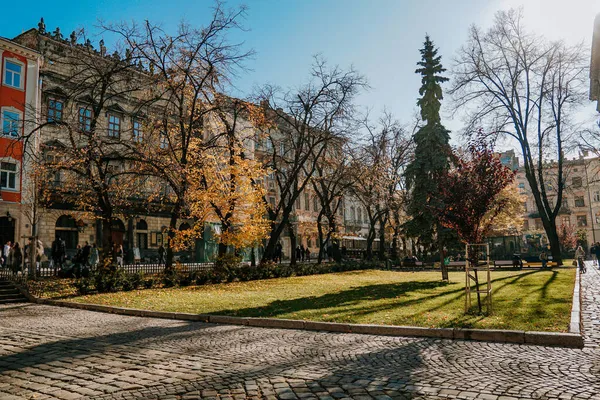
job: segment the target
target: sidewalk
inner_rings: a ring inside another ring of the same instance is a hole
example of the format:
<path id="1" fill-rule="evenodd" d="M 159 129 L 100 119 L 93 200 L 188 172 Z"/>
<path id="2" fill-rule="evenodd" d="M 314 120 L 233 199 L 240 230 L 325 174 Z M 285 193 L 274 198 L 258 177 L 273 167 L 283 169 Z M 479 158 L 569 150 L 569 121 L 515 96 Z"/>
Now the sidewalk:
<path id="1" fill-rule="evenodd" d="M 585 348 L 600 348 L 600 270 L 598 266 L 594 266 L 592 261 L 586 261 L 587 272 L 581 275 L 581 282 L 583 298 L 583 305 L 582 310 L 584 333 Z"/>

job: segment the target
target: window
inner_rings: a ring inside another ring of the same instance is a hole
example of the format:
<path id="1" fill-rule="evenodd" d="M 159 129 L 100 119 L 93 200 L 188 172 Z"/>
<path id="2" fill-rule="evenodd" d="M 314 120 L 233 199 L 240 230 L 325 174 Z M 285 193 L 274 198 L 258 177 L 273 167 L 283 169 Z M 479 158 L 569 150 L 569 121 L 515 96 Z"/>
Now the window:
<path id="1" fill-rule="evenodd" d="M 305 193 L 304 197 L 305 203 L 305 210 L 308 211 L 310 210 L 310 206 L 309 197 L 308 193 Z"/>
<path id="2" fill-rule="evenodd" d="M 148 226 L 145 220 L 141 219 L 143 220 L 139 220 L 136 224 L 136 239 L 137 247 L 140 249 L 148 249 L 148 236 L 147 229 L 148 231 Z"/>
<path id="3" fill-rule="evenodd" d="M 19 62 L 8 60 L 5 60 L 4 77 L 4 84 L 7 86 L 19 89 L 23 89 L 23 83 L 24 81 L 22 76 L 23 64 Z"/>
<path id="4" fill-rule="evenodd" d="M 88 107 L 83 107 L 83 106 L 79 108 L 79 127 L 82 132 L 90 132 L 91 130 L 92 112 Z"/>
<path id="5" fill-rule="evenodd" d="M 580 177 L 573 177 L 572 180 L 572 185 L 575 189 L 576 188 L 582 187 L 582 178 Z"/>
<path id="6" fill-rule="evenodd" d="M 313 199 L 313 210 L 314 212 L 318 212 L 318 200 L 317 196 L 314 196 Z"/>
<path id="7" fill-rule="evenodd" d="M 118 138 L 120 137 L 121 125 L 121 119 L 119 116 L 115 115 L 109 114 L 108 121 L 108 136 L 111 137 Z"/>
<path id="8" fill-rule="evenodd" d="M 168 147 L 168 138 L 166 134 L 162 132 L 160 134 L 159 143 L 159 147 L 162 149 L 167 149 Z"/>
<path id="9" fill-rule="evenodd" d="M 19 136 L 21 117 L 20 113 L 15 111 L 4 109 L 2 112 L 2 133 L 5 135 L 9 135 L 15 137 Z"/>
<path id="10" fill-rule="evenodd" d="M 580 227 L 586 227 L 587 225 L 587 216 L 585 215 L 581 215 L 577 216 L 577 226 Z"/>
<path id="11" fill-rule="evenodd" d="M 353 206 L 351 206 L 350 209 L 350 220 L 353 221 L 354 221 L 356 217 L 355 216 L 355 210 Z"/>
<path id="12" fill-rule="evenodd" d="M 280 143 L 280 155 L 285 155 L 285 145 L 283 141 L 281 142 Z"/>
<path id="13" fill-rule="evenodd" d="M 526 218 L 523 223 L 523 229 L 524 231 L 528 231 L 529 229 L 529 222 Z"/>
<path id="14" fill-rule="evenodd" d="M 62 121 L 64 104 L 63 101 L 51 98 L 48 101 L 48 105 L 47 122 L 55 122 Z"/>
<path id="15" fill-rule="evenodd" d="M 576 196 L 575 199 L 575 206 L 578 207 L 585 207 L 584 197 L 582 196 Z"/>
<path id="16" fill-rule="evenodd" d="M 519 183 L 518 185 L 519 189 L 524 190 L 525 188 L 525 184 L 523 183 Z"/>
<path id="17" fill-rule="evenodd" d="M 307 238 L 307 246 L 308 248 L 312 247 L 312 240 L 309 236 L 309 238 Z"/>
<path id="18" fill-rule="evenodd" d="M 537 218 L 536 220 L 535 218 L 535 229 L 538 230 L 543 230 L 543 224 L 541 220 L 542 219 Z"/>
<path id="19" fill-rule="evenodd" d="M 143 142 L 143 136 L 142 125 L 139 120 L 134 120 L 133 123 L 133 141 L 139 143 Z"/>
<path id="20" fill-rule="evenodd" d="M 295 207 L 296 209 L 300 209 L 301 208 L 300 199 L 299 197 L 298 197 L 295 202 Z"/>
<path id="21" fill-rule="evenodd" d="M 563 216 L 561 219 L 561 224 L 564 226 L 570 226 L 570 217 L 568 216 Z"/>
<path id="22" fill-rule="evenodd" d="M 17 190 L 17 164 L 9 162 L 0 162 L 0 188 L 4 189 Z"/>
<path id="23" fill-rule="evenodd" d="M 593 196 L 594 202 L 600 202 L 600 191 L 595 191 L 594 194 L 594 198 Z"/>
<path id="24" fill-rule="evenodd" d="M 357 219 L 359 224 L 362 223 L 362 210 L 363 209 L 359 208 L 357 210 Z"/>
<path id="25" fill-rule="evenodd" d="M 269 197 L 269 203 L 272 210 L 274 210 L 276 206 L 275 201 L 276 201 L 275 197 L 271 197 L 273 196 Z"/>

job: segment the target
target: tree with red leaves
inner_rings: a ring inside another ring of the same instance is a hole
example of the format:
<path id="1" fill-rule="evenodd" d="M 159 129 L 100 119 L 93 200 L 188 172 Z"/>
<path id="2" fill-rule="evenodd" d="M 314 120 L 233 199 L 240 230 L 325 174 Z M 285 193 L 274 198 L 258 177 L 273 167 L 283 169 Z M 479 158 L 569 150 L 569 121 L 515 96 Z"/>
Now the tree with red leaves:
<path id="1" fill-rule="evenodd" d="M 491 147 L 484 143 L 470 144 L 467 154 L 457 155 L 454 161 L 454 168 L 440 178 L 438 185 L 443 208 L 435 210 L 443 226 L 454 229 L 462 241 L 466 243 L 481 243 L 493 224 L 495 217 L 507 206 L 506 201 L 498 200 L 498 195 L 513 182 L 515 175 L 514 171 L 502 164 L 499 158 L 493 151 Z"/>

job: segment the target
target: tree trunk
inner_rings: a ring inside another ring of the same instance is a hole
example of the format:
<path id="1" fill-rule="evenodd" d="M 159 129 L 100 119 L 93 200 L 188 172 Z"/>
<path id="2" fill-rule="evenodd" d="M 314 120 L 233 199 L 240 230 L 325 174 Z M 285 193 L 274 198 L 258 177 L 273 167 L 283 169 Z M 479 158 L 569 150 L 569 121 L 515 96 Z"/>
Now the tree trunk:
<path id="1" fill-rule="evenodd" d="M 103 216 L 101 221 L 102 231 L 102 261 L 100 264 L 101 267 L 111 265 L 116 261 L 112 259 L 112 241 L 111 216 Z"/>
<path id="2" fill-rule="evenodd" d="M 172 246 L 172 242 L 175 236 L 176 226 L 179 214 L 179 212 L 174 211 L 171 215 L 169 226 L 168 236 L 166 250 L 165 271 L 168 271 L 172 269 L 173 265 L 174 258 L 174 254 Z"/>
<path id="3" fill-rule="evenodd" d="M 449 279 L 448 274 L 448 270 L 447 266 L 444 261 L 444 245 L 442 235 L 442 228 L 440 224 L 438 222 L 437 231 L 437 243 L 439 251 L 440 262 L 440 266 L 442 274 L 442 280 L 447 282 Z"/>
<path id="4" fill-rule="evenodd" d="M 325 243 L 322 226 L 321 223 L 322 219 L 322 215 L 320 213 L 317 219 L 318 236 L 319 242 L 319 251 L 318 255 L 317 264 L 321 264 L 323 259 L 325 248 Z"/>
<path id="5" fill-rule="evenodd" d="M 557 262 L 557 265 L 562 265 L 562 256 L 560 248 L 560 241 L 555 222 L 555 221 L 548 221 L 549 228 L 546 228 L 546 223 L 544 226 L 547 236 L 550 247 L 550 251 L 552 255 L 553 261 Z"/>
<path id="6" fill-rule="evenodd" d="M 372 220 L 369 227 L 369 231 L 367 237 L 366 260 L 371 260 L 373 256 L 373 243 L 376 235 L 375 232 L 375 224 Z"/>
<path id="7" fill-rule="evenodd" d="M 385 236 L 385 231 L 386 219 L 382 218 L 380 218 L 380 222 L 379 239 L 380 240 L 379 247 L 379 260 L 383 261 L 386 259 Z"/>
<path id="8" fill-rule="evenodd" d="M 220 258 L 226 254 L 228 249 L 228 246 L 224 243 L 220 241 L 218 245 L 218 258 Z M 231 226 L 227 223 L 223 222 L 221 224 L 221 232 L 225 232 L 229 231 L 230 227 Z"/>
<path id="9" fill-rule="evenodd" d="M 295 266 L 296 264 L 296 236 L 294 230 L 292 226 L 288 226 L 288 230 L 290 238 L 290 245 L 291 249 L 290 260 L 290 266 Z"/>
<path id="10" fill-rule="evenodd" d="M 261 261 L 270 261 L 274 259 L 276 246 L 280 239 L 280 238 L 289 219 L 289 213 L 282 215 L 282 221 L 278 223 L 274 221 L 272 223 L 272 227 L 269 238 L 266 245 L 262 256 Z"/>

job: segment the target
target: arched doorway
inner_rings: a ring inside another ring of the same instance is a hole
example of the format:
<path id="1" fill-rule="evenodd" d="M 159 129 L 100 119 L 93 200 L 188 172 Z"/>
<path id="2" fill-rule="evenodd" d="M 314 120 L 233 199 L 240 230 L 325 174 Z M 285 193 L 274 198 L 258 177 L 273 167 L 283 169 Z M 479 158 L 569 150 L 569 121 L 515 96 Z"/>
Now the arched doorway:
<path id="1" fill-rule="evenodd" d="M 65 243 L 67 249 L 74 249 L 77 247 L 79 239 L 78 236 L 78 232 L 76 220 L 72 216 L 68 215 L 61 215 L 57 220 L 55 226 L 55 240 L 61 238 Z"/>
<path id="2" fill-rule="evenodd" d="M 11 217 L 4 216 L 6 217 L 0 217 L 0 245 L 2 246 L 9 241 L 14 242 L 15 238 L 15 220 Z"/>
<path id="3" fill-rule="evenodd" d="M 116 218 L 111 221 L 111 234 L 112 232 L 111 240 L 113 244 L 119 245 L 123 245 L 124 241 L 124 237 L 126 230 L 124 224 L 120 219 Z"/>

